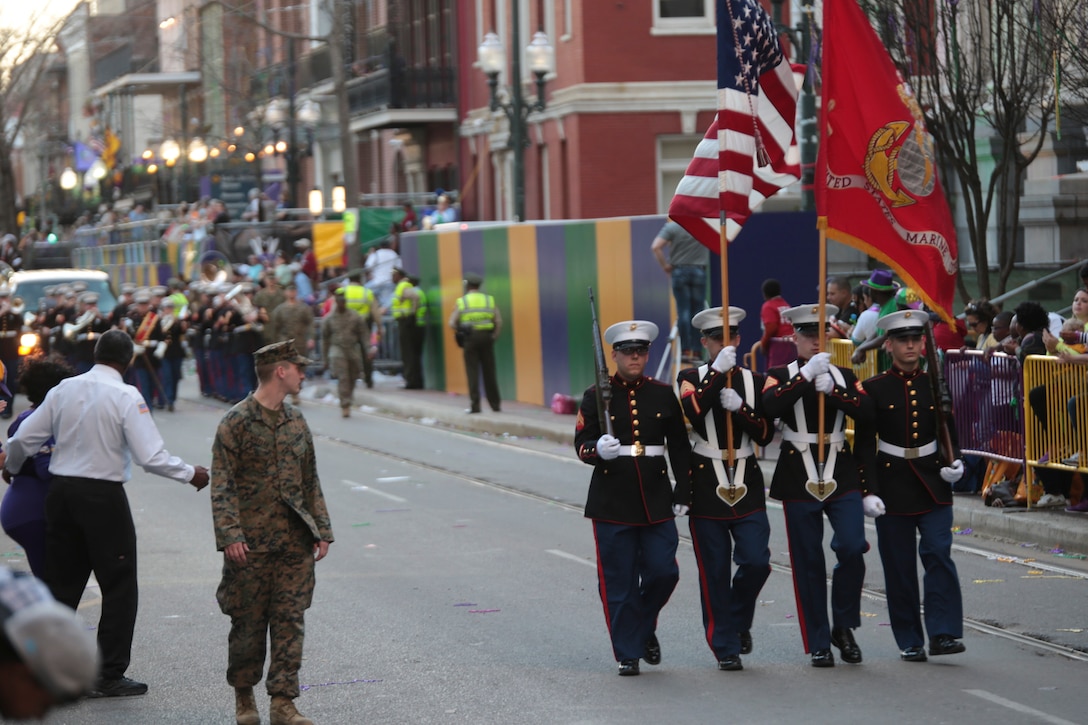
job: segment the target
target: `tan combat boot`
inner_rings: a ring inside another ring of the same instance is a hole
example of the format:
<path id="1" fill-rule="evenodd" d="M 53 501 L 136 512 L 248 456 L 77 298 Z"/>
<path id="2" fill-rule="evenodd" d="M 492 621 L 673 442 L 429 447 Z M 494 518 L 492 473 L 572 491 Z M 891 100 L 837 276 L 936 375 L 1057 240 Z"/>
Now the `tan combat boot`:
<path id="1" fill-rule="evenodd" d="M 255 701 L 252 687 L 235 688 L 236 702 L 236 721 L 237 725 L 260 725 L 260 718 Z"/>
<path id="2" fill-rule="evenodd" d="M 341 410 L 342 418 L 349 418 L 350 416 L 350 407 L 342 407 Z"/>
<path id="3" fill-rule="evenodd" d="M 292 699 L 284 696 L 274 696 L 271 698 L 270 717 L 271 725 L 314 725 L 312 720 L 301 715 L 297 710 Z"/>

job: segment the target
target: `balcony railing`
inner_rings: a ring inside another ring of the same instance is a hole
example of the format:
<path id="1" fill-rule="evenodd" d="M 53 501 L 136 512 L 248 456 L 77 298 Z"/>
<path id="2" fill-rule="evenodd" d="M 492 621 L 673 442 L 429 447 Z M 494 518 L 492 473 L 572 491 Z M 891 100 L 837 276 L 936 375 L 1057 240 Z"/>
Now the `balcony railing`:
<path id="1" fill-rule="evenodd" d="M 393 71 L 383 68 L 372 72 L 361 78 L 350 80 L 347 85 L 350 112 L 354 115 L 384 108 L 402 109 L 407 108 L 442 108 L 451 107 L 455 104 L 454 85 L 454 72 L 452 68 L 407 68 Z"/>

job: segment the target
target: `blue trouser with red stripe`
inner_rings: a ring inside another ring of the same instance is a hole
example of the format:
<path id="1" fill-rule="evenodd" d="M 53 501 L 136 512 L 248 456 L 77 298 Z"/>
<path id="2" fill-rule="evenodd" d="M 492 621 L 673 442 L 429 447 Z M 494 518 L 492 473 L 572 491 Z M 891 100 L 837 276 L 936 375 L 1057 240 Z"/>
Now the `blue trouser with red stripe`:
<path id="1" fill-rule="evenodd" d="M 962 596 L 956 567 L 951 557 L 953 512 L 951 505 L 939 505 L 929 512 L 911 515 L 882 515 L 875 520 L 878 537 L 878 547 L 883 565 L 890 622 L 899 649 L 924 645 L 926 632 L 931 640 L 938 635 L 963 636 L 963 615 Z M 925 633 L 922 627 L 921 606 L 915 551 L 917 533 L 917 554 L 922 563 L 925 612 Z"/>
<path id="2" fill-rule="evenodd" d="M 717 659 L 740 654 L 740 633 L 751 629 L 758 596 L 770 573 L 769 524 L 765 510 L 759 510 L 741 518 L 734 519 L 688 518 L 700 575 L 699 579 L 703 622 L 707 642 Z M 731 558 L 738 568 L 731 579 Z"/>
<path id="3" fill-rule="evenodd" d="M 860 602 L 865 572 L 864 554 L 868 549 L 864 531 L 864 516 L 860 492 L 855 490 L 825 501 L 784 501 L 783 505 L 800 623 L 806 652 L 830 649 L 830 629 L 827 606 L 827 578 L 823 542 L 823 518 L 825 513 L 834 531 L 830 546 L 838 559 L 832 574 L 831 600 L 832 622 L 834 627 L 854 629 L 860 626 Z"/>
<path id="4" fill-rule="evenodd" d="M 646 642 L 656 629 L 658 614 L 670 597 L 679 580 L 679 568 L 676 559 L 678 536 L 675 521 L 671 519 L 661 523 L 645 525 L 626 525 L 593 520 L 597 552 L 599 589 L 616 660 L 638 659 L 643 656 Z"/>

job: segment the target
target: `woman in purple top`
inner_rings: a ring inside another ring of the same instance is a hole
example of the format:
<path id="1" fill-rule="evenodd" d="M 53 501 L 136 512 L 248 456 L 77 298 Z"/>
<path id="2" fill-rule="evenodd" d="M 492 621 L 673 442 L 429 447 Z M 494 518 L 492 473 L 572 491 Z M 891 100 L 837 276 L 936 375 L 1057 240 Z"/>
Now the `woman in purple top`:
<path id="1" fill-rule="evenodd" d="M 22 468 L 12 479 L 0 505 L 0 523 L 5 533 L 23 547 L 33 574 L 39 578 L 44 575 L 46 526 L 45 519 L 45 500 L 51 478 L 49 467 L 54 441 L 51 437 L 42 446 L 37 454 L 27 459 Z M 30 408 L 23 412 L 13 421 L 8 430 L 8 438 L 12 436 L 24 421 L 44 399 L 47 393 L 62 380 L 75 375 L 74 370 L 62 362 L 50 359 L 39 358 L 25 360 L 19 376 L 19 384 L 31 404 Z"/>

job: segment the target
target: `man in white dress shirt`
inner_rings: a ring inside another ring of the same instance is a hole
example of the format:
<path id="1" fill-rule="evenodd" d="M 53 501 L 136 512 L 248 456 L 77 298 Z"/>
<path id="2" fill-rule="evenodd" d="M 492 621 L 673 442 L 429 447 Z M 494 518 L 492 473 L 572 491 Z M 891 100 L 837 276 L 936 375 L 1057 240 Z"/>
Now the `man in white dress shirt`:
<path id="1" fill-rule="evenodd" d="M 97 639 L 102 655 L 101 673 L 91 697 L 109 697 L 145 694 L 148 685 L 124 677 L 130 658 L 137 607 L 136 532 L 123 485 L 130 478 L 132 461 L 148 472 L 192 485 L 199 491 L 210 481 L 206 467 L 189 465 L 168 452 L 139 391 L 121 380 L 133 357 L 133 341 L 124 331 L 112 330 L 102 334 L 94 350 L 95 365 L 89 372 L 65 380 L 56 386 L 8 442 L 4 476 L 21 469 L 24 461 L 52 436 L 56 442 L 49 468 L 53 478 L 46 501 L 46 582 L 59 602 L 76 609 L 92 570 L 102 591 L 102 608 Z"/>

